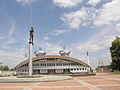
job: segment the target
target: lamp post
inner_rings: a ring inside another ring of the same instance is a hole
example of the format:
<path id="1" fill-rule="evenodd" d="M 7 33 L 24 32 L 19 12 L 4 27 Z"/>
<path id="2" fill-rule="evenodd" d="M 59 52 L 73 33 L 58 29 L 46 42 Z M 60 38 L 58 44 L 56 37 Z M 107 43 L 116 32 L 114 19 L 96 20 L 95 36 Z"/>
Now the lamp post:
<path id="1" fill-rule="evenodd" d="M 29 45 L 29 76 L 32 76 L 32 47 L 34 43 L 33 42 L 33 36 L 34 30 L 32 26 L 30 32 Z"/>
<path id="2" fill-rule="evenodd" d="M 89 55 L 87 50 L 87 61 L 88 65 L 90 65 L 89 60 Z"/>

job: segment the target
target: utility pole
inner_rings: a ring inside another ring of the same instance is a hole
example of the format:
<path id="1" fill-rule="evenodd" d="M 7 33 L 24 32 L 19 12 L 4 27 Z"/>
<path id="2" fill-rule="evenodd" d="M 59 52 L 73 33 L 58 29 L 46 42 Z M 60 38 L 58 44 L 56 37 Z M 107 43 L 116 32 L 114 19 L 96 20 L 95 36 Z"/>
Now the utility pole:
<path id="1" fill-rule="evenodd" d="M 32 76 L 32 46 L 34 45 L 33 40 L 33 38 L 34 30 L 32 26 L 30 32 L 29 45 L 29 76 Z"/>
<path id="2" fill-rule="evenodd" d="M 88 65 L 90 65 L 89 60 L 89 55 L 87 50 L 87 55 Z"/>
<path id="3" fill-rule="evenodd" d="M 25 53 L 25 60 L 27 60 L 27 53 Z"/>

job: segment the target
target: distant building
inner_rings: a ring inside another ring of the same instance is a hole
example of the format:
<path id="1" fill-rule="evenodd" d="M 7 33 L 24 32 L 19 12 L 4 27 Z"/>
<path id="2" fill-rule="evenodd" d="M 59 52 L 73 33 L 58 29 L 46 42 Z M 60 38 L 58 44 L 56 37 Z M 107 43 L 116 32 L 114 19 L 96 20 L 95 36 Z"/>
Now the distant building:
<path id="1" fill-rule="evenodd" d="M 96 69 L 97 72 L 111 72 L 112 70 L 110 66 L 111 65 L 105 65 L 107 66 L 102 65 L 104 66 L 98 66 Z"/>
<path id="2" fill-rule="evenodd" d="M 77 74 L 75 73 L 84 74 L 88 74 L 90 72 L 91 68 L 89 65 L 80 60 L 70 57 L 69 58 L 70 51 L 64 49 L 60 51 L 59 52 L 60 55 L 46 55 L 46 52 L 45 52 L 40 49 L 39 51 L 35 51 L 35 55 L 37 56 L 32 59 L 33 64 L 32 68 L 33 66 L 33 74 Z M 29 69 L 27 68 L 29 68 L 28 65 L 28 60 L 26 60 L 22 62 L 15 67 L 17 74 L 28 74 Z"/>

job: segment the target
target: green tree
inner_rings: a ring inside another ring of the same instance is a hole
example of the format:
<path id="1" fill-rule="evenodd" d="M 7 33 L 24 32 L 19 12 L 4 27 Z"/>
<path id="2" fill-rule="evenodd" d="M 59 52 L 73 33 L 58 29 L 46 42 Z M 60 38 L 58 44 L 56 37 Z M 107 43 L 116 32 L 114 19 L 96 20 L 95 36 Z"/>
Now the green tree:
<path id="1" fill-rule="evenodd" d="M 4 66 L 3 70 L 5 70 L 5 71 L 9 70 L 9 67 L 8 66 Z"/>
<path id="2" fill-rule="evenodd" d="M 11 71 L 15 71 L 15 68 L 10 68 L 12 69 L 8 69 Z"/>
<path id="3" fill-rule="evenodd" d="M 112 60 L 111 67 L 113 71 L 115 70 L 119 70 L 120 72 L 120 37 L 116 37 L 116 39 L 112 42 L 112 46 L 110 47 L 110 51 Z"/>
<path id="4" fill-rule="evenodd" d="M 0 70 L 3 70 L 5 68 L 2 66 L 0 66 Z"/>

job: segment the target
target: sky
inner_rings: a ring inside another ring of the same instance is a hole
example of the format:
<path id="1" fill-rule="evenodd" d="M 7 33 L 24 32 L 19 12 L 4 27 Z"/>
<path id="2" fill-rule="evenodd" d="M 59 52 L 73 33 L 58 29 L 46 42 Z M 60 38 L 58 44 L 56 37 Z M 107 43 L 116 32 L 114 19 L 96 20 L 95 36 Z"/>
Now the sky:
<path id="1" fill-rule="evenodd" d="M 28 53 L 28 49 L 29 31 L 31 27 L 34 27 L 35 32 L 34 33 L 34 41 L 33 52 L 39 50 L 39 48 L 42 48 L 47 54 L 48 55 L 59 55 L 59 51 L 65 46 L 67 50 L 71 51 L 70 57 L 73 57 L 78 59 L 86 63 L 87 63 L 87 57 L 86 52 L 88 51 L 89 52 L 90 62 L 90 66 L 93 68 L 103 64 L 104 65 L 109 65 L 111 62 L 111 57 L 109 48 L 111 47 L 111 43 L 120 33 L 120 0 L 0 0 L 0 62 L 2 62 L 6 65 L 7 65 L 11 68 L 13 68 L 19 63 L 25 60 L 25 53 L 29 54 Z M 28 54 L 27 57 L 28 59 Z M 35 56 L 34 54 L 33 57 Z"/>

